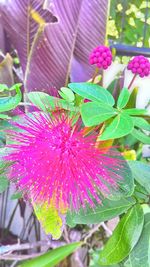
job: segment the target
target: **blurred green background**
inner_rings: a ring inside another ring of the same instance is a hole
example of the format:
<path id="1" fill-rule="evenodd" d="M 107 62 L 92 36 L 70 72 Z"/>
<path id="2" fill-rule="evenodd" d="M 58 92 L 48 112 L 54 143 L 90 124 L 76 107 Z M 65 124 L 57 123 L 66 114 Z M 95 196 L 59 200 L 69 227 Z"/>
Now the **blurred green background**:
<path id="1" fill-rule="evenodd" d="M 125 44 L 127 44 L 140 47 L 150 47 L 150 0 L 145 1 L 139 0 L 111 0 L 110 13 L 110 15 L 108 25 L 108 37 L 109 41 L 114 41 L 118 43 Z"/>

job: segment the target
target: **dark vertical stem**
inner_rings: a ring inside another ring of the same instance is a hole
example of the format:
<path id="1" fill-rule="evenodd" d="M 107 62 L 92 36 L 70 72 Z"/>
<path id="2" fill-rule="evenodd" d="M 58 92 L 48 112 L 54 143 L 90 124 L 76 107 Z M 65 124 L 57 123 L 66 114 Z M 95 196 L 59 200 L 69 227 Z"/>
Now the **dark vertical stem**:
<path id="1" fill-rule="evenodd" d="M 4 230 L 4 224 L 3 226 L 4 221 L 3 217 L 4 219 L 4 208 L 5 204 L 4 206 L 5 198 L 5 192 L 3 192 L 2 195 L 2 200 L 1 209 L 0 220 L 1 234 L 0 242 L 2 243 L 4 233 L 3 228 Z"/>
<path id="2" fill-rule="evenodd" d="M 0 226 L 2 229 L 3 225 L 3 219 L 4 205 L 4 193 L 5 195 L 4 191 L 1 195 L 1 203 L 2 201 L 1 205 L 0 218 Z"/>
<path id="3" fill-rule="evenodd" d="M 34 215 L 34 225 L 35 231 L 36 241 L 39 241 L 40 239 L 40 225 L 38 221 Z M 40 252 L 40 248 L 41 247 L 37 248 L 37 251 Z"/>
<path id="4" fill-rule="evenodd" d="M 5 222 L 6 218 L 7 206 L 8 202 L 7 204 L 8 200 L 9 190 L 9 186 L 8 188 L 5 192 L 5 201 L 4 212 L 4 216 L 3 221 L 4 219 L 3 224 L 4 226 L 3 227 L 5 228 Z"/>
<path id="5" fill-rule="evenodd" d="M 29 236 L 31 232 L 34 227 L 34 215 L 32 212 L 32 216 L 31 219 L 29 223 L 27 234 L 27 236 Z"/>
<path id="6" fill-rule="evenodd" d="M 26 223 L 25 225 L 25 219 L 24 222 L 24 226 L 20 235 L 20 239 L 24 239 L 25 237 L 26 232 L 31 220 L 33 215 L 31 211 L 30 217 L 29 215 L 27 222 Z"/>
<path id="7" fill-rule="evenodd" d="M 10 217 L 9 224 L 8 222 L 7 228 L 7 232 L 8 232 L 10 228 L 14 217 L 19 203 L 18 204 L 18 200 L 16 204 L 16 205 Z"/>
<path id="8" fill-rule="evenodd" d="M 2 203 L 1 210 L 2 208 L 1 213 L 1 223 L 0 225 L 2 230 L 1 233 L 1 239 L 2 241 L 5 235 L 5 223 L 6 217 L 7 207 L 7 203 L 8 199 L 9 187 L 2 195 Z"/>

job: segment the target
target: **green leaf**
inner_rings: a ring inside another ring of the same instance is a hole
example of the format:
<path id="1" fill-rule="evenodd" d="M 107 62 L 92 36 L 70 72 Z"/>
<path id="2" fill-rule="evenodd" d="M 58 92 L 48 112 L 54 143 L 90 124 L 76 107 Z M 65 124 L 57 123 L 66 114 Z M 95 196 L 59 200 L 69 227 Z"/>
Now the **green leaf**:
<path id="1" fill-rule="evenodd" d="M 8 88 L 6 84 L 0 84 L 0 92 L 2 92 L 6 90 L 8 90 Z"/>
<path id="2" fill-rule="evenodd" d="M 134 115 L 132 116 L 137 115 L 148 115 L 149 114 L 147 110 L 145 109 L 141 109 L 134 108 L 130 109 L 124 109 L 124 112 L 129 115 Z"/>
<path id="3" fill-rule="evenodd" d="M 18 192 L 20 193 L 15 193 L 11 196 L 11 200 L 21 199 L 22 197 L 22 193 Z"/>
<path id="4" fill-rule="evenodd" d="M 56 106 L 62 108 L 69 110 L 75 110 L 74 105 L 70 103 L 65 100 L 55 97 L 53 97 L 43 92 L 38 92 L 38 91 L 36 92 L 31 92 L 27 94 L 28 97 L 31 102 L 40 109 L 46 112 L 55 108 Z"/>
<path id="5" fill-rule="evenodd" d="M 126 108 L 134 108 L 136 105 L 136 101 L 138 90 L 138 88 L 134 88 L 130 95 L 130 97 L 128 102 L 126 106 Z"/>
<path id="6" fill-rule="evenodd" d="M 144 133 L 139 130 L 135 129 L 133 129 L 132 133 L 131 133 L 133 137 L 134 137 L 141 142 L 145 144 L 150 144 L 150 137 L 149 136 L 144 134 Z"/>
<path id="7" fill-rule="evenodd" d="M 83 102 L 83 98 L 80 96 L 76 94 L 75 97 L 75 102 L 74 100 L 75 106 L 80 106 L 82 103 Z"/>
<path id="8" fill-rule="evenodd" d="M 65 100 L 69 102 L 73 102 L 75 100 L 75 96 L 73 92 L 68 88 L 67 87 L 63 87 L 59 89 L 62 91 L 59 91 L 60 96 L 65 99 Z"/>
<path id="9" fill-rule="evenodd" d="M 77 243 L 72 243 L 68 245 L 63 246 L 52 250 L 44 254 L 43 255 L 33 259 L 25 262 L 18 266 L 23 267 L 53 267 L 55 266 L 65 258 L 75 251 L 78 248 L 83 244 L 80 242 L 75 242 Z"/>
<path id="10" fill-rule="evenodd" d="M 7 89 L 10 91 L 16 90 L 16 88 L 19 88 L 23 85 L 20 83 L 16 83 L 18 84 L 15 84 L 11 87 Z"/>
<path id="11" fill-rule="evenodd" d="M 122 163 L 123 167 L 122 170 L 116 171 L 116 175 L 120 174 L 119 175 L 123 178 L 121 179 L 119 179 L 117 183 L 118 185 L 118 190 L 111 188 L 111 194 L 109 195 L 108 196 L 109 199 L 114 200 L 118 200 L 124 197 L 124 198 L 127 197 L 131 196 L 133 194 L 135 185 L 134 186 L 134 181 L 132 173 L 130 168 L 126 161 L 125 161 L 123 157 L 119 159 L 123 160 L 122 161 Z"/>
<path id="12" fill-rule="evenodd" d="M 0 176 L 0 193 L 3 193 L 7 188 L 9 184 L 7 178 L 4 176 Z"/>
<path id="13" fill-rule="evenodd" d="M 124 140 L 124 145 L 129 147 L 133 147 L 137 142 L 138 144 L 138 140 L 130 134 L 126 136 Z"/>
<path id="14" fill-rule="evenodd" d="M 149 131 L 150 131 L 150 126 L 149 122 L 144 119 L 145 118 L 137 117 L 133 117 L 134 126 L 135 126 L 139 128 Z"/>
<path id="15" fill-rule="evenodd" d="M 101 136 L 100 135 L 99 140 L 105 140 L 119 138 L 128 134 L 133 131 L 133 122 L 131 117 L 124 113 L 120 113 L 122 114 L 117 115 L 113 120 L 105 129 Z"/>
<path id="16" fill-rule="evenodd" d="M 43 111 L 47 111 L 47 109 L 52 108 L 56 107 L 55 106 L 54 102 L 54 98 L 47 94 L 43 92 L 31 92 L 27 94 L 27 96 L 32 103 L 40 109 L 45 110 Z"/>
<path id="17" fill-rule="evenodd" d="M 113 233 L 113 234 L 108 241 L 104 247 L 104 249 L 100 252 L 99 263 L 105 266 L 105 265 L 109 265 L 118 263 L 128 256 L 131 251 L 137 243 L 140 237 L 143 228 L 143 224 L 144 220 L 143 210 L 139 204 L 137 205 L 136 205 L 127 212 L 121 219 L 119 223 Z"/>
<path id="18" fill-rule="evenodd" d="M 134 179 L 146 189 L 149 194 L 150 192 L 150 165 L 139 161 L 128 161 L 128 163 L 131 169 L 133 177 L 134 177 Z"/>
<path id="19" fill-rule="evenodd" d="M 107 88 L 107 91 L 111 93 L 113 95 L 116 83 L 117 83 L 117 79 L 114 79 L 109 85 Z"/>
<path id="20" fill-rule="evenodd" d="M 69 86 L 68 87 L 74 91 L 77 94 L 83 97 L 84 98 L 94 101 L 99 101 L 107 104 L 113 106 L 115 103 L 113 96 L 104 88 L 96 84 L 90 83 L 71 83 L 67 85 Z"/>
<path id="21" fill-rule="evenodd" d="M 135 204 L 135 200 L 132 198 L 122 198 L 122 199 L 115 201 L 117 200 L 111 200 L 107 199 L 103 200 L 102 205 L 98 205 L 94 210 L 90 208 L 88 208 L 85 210 L 81 209 L 78 213 L 74 213 L 68 212 L 67 217 L 67 224 L 72 227 L 73 225 L 78 224 L 90 224 L 99 223 L 104 221 L 109 220 L 123 213 L 129 209 L 129 208 Z"/>
<path id="22" fill-rule="evenodd" d="M 142 204 L 144 203 L 148 203 L 149 199 L 148 193 L 144 187 L 140 185 L 136 180 L 135 183 L 135 189 L 133 195 L 133 197 L 135 197 L 137 201 L 137 202 Z"/>
<path id="23" fill-rule="evenodd" d="M 8 117 L 10 116 L 4 114 L 0 114 L 0 119 L 10 119 L 12 117 Z"/>
<path id="24" fill-rule="evenodd" d="M 10 162 L 4 161 L 4 156 L 8 155 L 7 154 L 7 149 L 4 147 L 0 149 L 0 180 L 2 176 L 2 180 L 4 175 L 5 177 L 6 170 L 8 167 L 12 165 L 12 163 Z"/>
<path id="25" fill-rule="evenodd" d="M 12 164 L 8 163 L 7 163 L 3 161 L 3 157 L 5 152 L 4 153 L 4 149 L 0 149 L 0 158 L 1 156 L 0 163 L 0 193 L 2 193 L 6 190 L 9 185 L 9 183 L 6 177 L 5 172 L 6 168 L 10 166 Z"/>
<path id="26" fill-rule="evenodd" d="M 17 85 L 15 89 L 16 89 L 16 94 L 15 96 L 5 97 L 0 98 L 0 112 L 5 112 L 15 108 L 20 103 L 22 96 L 19 86 Z"/>
<path id="27" fill-rule="evenodd" d="M 117 103 L 117 108 L 120 109 L 124 108 L 128 102 L 130 95 L 129 90 L 127 88 L 123 88 L 119 96 Z"/>
<path id="28" fill-rule="evenodd" d="M 147 188 L 145 188 L 140 184 L 137 182 L 137 179 L 135 182 L 135 186 L 134 195 L 136 191 L 137 192 L 138 192 L 146 196 L 147 198 L 148 194 L 148 191 L 145 189 Z"/>
<path id="29" fill-rule="evenodd" d="M 145 220 L 143 230 L 140 238 L 137 244 L 132 251 L 129 256 L 128 260 L 124 263 L 124 267 L 150 267 L 150 213 L 149 213 L 145 215 Z"/>
<path id="30" fill-rule="evenodd" d="M 103 266 L 98 264 L 99 255 L 100 253 L 100 249 L 98 249 L 96 250 L 91 253 L 89 254 L 91 254 L 90 257 L 91 258 L 89 267 L 103 267 Z M 106 267 L 121 267 L 120 264 L 115 265 L 117 264 L 113 265 L 108 265 L 110 266 L 107 265 Z"/>
<path id="31" fill-rule="evenodd" d="M 106 104 L 101 104 L 97 102 L 90 102 L 83 104 L 81 107 L 81 114 L 83 121 L 86 126 L 92 126 L 97 125 L 103 122 L 116 115 L 117 114 L 116 110 Z"/>

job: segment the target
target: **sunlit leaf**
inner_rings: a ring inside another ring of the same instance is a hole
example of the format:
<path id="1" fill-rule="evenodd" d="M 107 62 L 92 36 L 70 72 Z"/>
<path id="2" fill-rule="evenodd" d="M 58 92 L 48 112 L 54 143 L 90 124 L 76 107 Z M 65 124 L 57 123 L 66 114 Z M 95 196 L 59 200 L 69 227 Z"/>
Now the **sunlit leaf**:
<path id="1" fill-rule="evenodd" d="M 62 209 L 62 212 L 58 212 L 52 202 L 50 204 L 46 203 L 42 204 L 42 205 L 34 203 L 33 204 L 35 214 L 40 222 L 42 226 L 42 227 L 47 235 L 50 234 L 51 234 L 54 239 L 59 239 L 62 233 L 64 224 L 64 218 L 66 211 L 66 209 Z"/>

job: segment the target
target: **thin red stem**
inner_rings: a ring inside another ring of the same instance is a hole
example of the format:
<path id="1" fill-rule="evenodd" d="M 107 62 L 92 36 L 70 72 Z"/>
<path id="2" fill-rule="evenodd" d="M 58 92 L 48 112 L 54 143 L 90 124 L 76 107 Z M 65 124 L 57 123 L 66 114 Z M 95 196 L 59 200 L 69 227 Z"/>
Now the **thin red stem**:
<path id="1" fill-rule="evenodd" d="M 137 75 L 138 74 L 134 74 L 134 75 L 128 87 L 129 91 L 131 87 Z"/>

